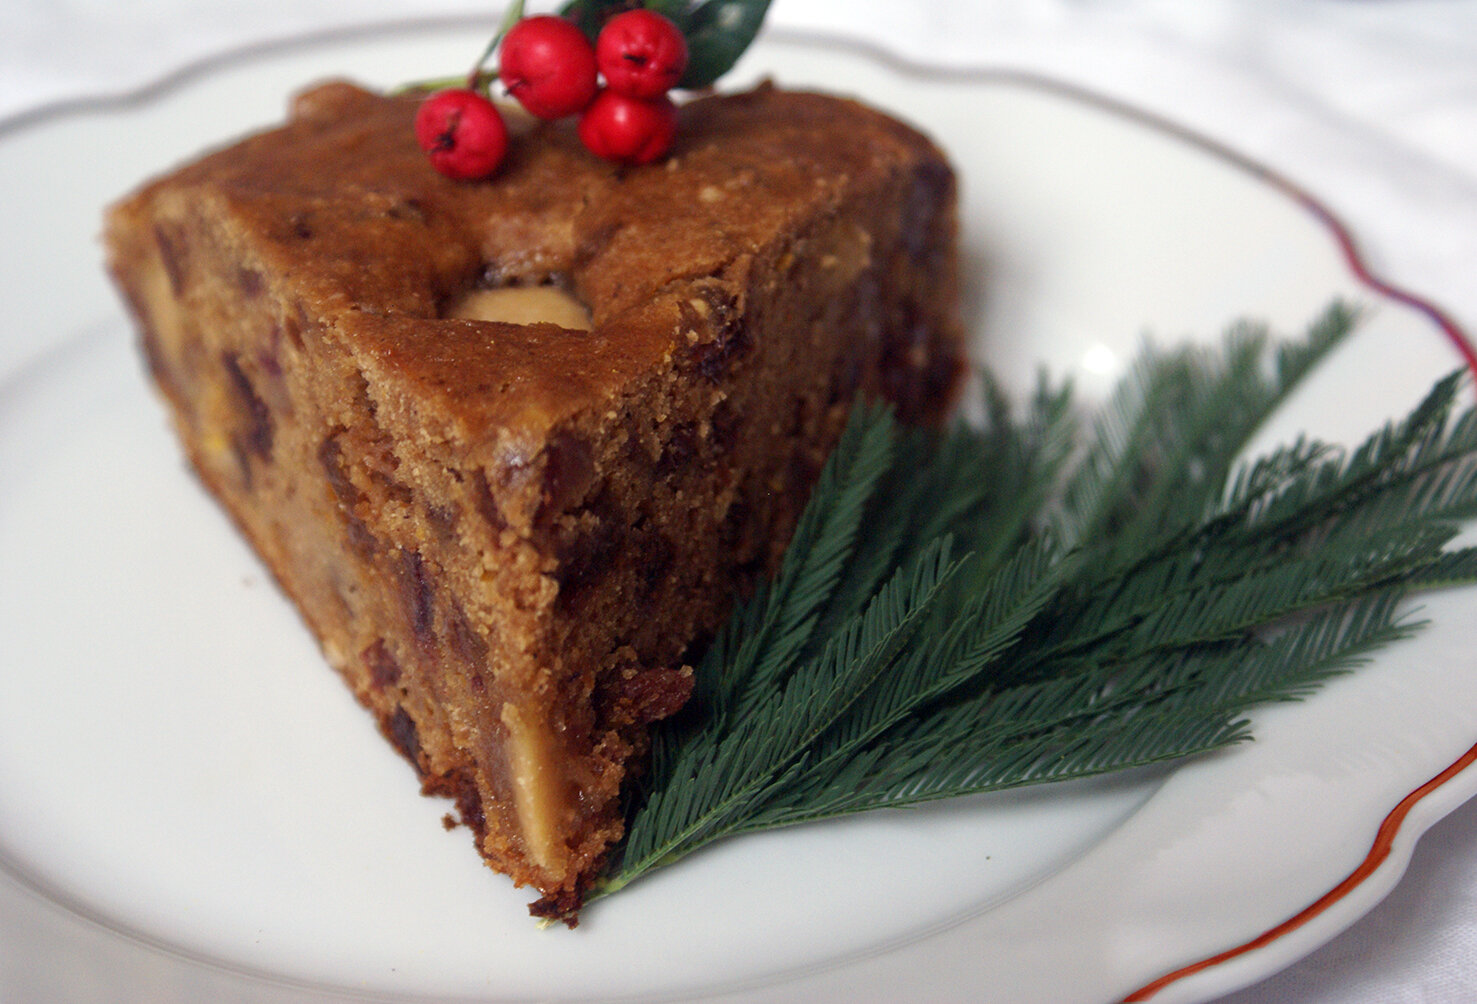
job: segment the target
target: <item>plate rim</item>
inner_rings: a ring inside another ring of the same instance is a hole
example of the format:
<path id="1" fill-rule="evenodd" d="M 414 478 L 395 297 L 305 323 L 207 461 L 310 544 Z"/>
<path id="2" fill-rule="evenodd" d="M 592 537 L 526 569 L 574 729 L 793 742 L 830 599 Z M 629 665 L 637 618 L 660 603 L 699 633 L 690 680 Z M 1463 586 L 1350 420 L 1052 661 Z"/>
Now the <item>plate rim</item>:
<path id="1" fill-rule="evenodd" d="M 1436 300 L 1385 279 L 1370 265 L 1349 225 L 1317 196 L 1281 172 L 1204 133 L 1132 103 L 1044 73 L 1009 67 L 964 64 L 932 65 L 899 54 L 874 41 L 842 32 L 777 26 L 765 28 L 760 40 L 767 44 L 837 51 L 878 64 L 899 75 L 927 82 L 1010 86 L 1054 96 L 1107 114 L 1192 147 L 1272 189 L 1309 215 L 1333 241 L 1346 269 L 1360 287 L 1420 314 L 1445 337 L 1470 373 L 1477 374 L 1477 342 Z M 340 24 L 228 46 L 190 60 L 133 87 L 48 101 L 0 117 L 0 141 L 77 116 L 121 114 L 168 99 L 171 94 L 219 71 L 321 46 L 377 40 L 396 33 L 431 33 L 495 25 L 496 15 L 462 14 L 404 18 Z M 1433 795 L 1471 786 L 1477 751 L 1476 741 L 1461 756 L 1399 800 L 1382 818 L 1365 857 L 1345 877 L 1310 904 L 1244 942 L 1167 971 L 1121 998 L 1126 1001 L 1147 1001 L 1174 985 L 1282 941 L 1381 876 L 1395 883 L 1408 863 L 1415 843 L 1432 825 L 1477 793 L 1471 790 L 1438 812 L 1419 812 Z M 61 890 L 31 875 L 0 848 L 0 873 L 39 903 L 151 951 L 194 965 L 275 986 L 319 993 L 343 993 L 349 988 L 284 977 L 182 948 L 99 913 Z M 759 985 L 776 987 L 811 974 L 853 965 L 859 957 L 850 955 L 811 970 L 776 974 Z M 1356 923 L 1378 902 L 1377 898 L 1326 934 L 1331 938 Z M 360 990 L 355 997 L 377 1000 L 422 999 L 420 994 L 364 995 Z M 1251 982 L 1274 974 L 1301 954 L 1254 976 Z M 885 955 L 901 946 L 894 944 L 867 954 Z"/>

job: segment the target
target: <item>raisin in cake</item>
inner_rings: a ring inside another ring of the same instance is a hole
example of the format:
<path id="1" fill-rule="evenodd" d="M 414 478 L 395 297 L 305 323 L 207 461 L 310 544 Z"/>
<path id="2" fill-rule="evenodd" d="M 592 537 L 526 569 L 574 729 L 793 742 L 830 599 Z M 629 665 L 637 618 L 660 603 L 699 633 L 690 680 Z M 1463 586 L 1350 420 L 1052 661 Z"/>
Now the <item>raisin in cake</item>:
<path id="1" fill-rule="evenodd" d="M 676 711 L 690 691 L 690 649 L 712 634 L 739 588 L 773 566 L 856 394 L 885 395 L 910 421 L 938 420 L 960 374 L 953 175 L 937 149 L 913 129 L 849 101 L 768 88 L 689 104 L 669 160 L 622 170 L 593 159 L 564 126 L 522 125 L 499 175 L 485 184 L 454 183 L 430 169 L 411 134 L 415 103 L 332 83 L 301 95 L 286 126 L 247 139 L 150 184 L 111 210 L 106 233 L 112 270 L 137 318 L 147 359 L 192 463 L 296 604 L 331 661 L 421 776 L 424 791 L 452 797 L 488 863 L 542 892 L 544 913 L 569 915 L 621 829 L 620 788 L 639 766 L 650 722 Z"/>

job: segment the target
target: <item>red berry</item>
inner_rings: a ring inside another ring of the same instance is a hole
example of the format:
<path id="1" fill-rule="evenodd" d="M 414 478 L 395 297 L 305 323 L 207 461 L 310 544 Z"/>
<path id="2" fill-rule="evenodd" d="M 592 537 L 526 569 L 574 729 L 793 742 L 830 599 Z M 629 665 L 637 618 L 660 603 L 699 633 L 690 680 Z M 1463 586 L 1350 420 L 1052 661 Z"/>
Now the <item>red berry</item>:
<path id="1" fill-rule="evenodd" d="M 614 92 L 608 88 L 598 93 L 579 118 L 579 137 L 592 154 L 620 164 L 649 164 L 670 150 L 676 133 L 676 106 L 665 95 L 646 100 Z"/>
<path id="2" fill-rule="evenodd" d="M 662 15 L 648 9 L 634 9 L 615 16 L 600 31 L 595 48 L 597 64 L 610 89 L 631 98 L 654 98 L 663 94 L 678 83 L 688 65 L 688 48 L 684 36 L 672 21 Z"/>
<path id="3" fill-rule="evenodd" d="M 498 74 L 510 93 L 535 117 L 553 119 L 581 112 L 589 103 L 597 91 L 597 70 L 593 47 L 578 27 L 568 20 L 552 15 L 542 15 L 522 19 L 510 29 L 502 42 Z"/>
<path id="4" fill-rule="evenodd" d="M 436 170 L 449 177 L 460 180 L 474 180 L 488 177 L 501 163 L 508 146 L 507 130 L 498 109 L 487 98 L 470 90 L 452 89 L 433 94 L 420 105 L 414 121 L 414 129 L 419 144 Z"/>
<path id="5" fill-rule="evenodd" d="M 675 105 L 665 95 L 646 100 L 631 98 L 607 88 L 602 90 L 581 116 L 576 130 L 588 150 L 605 159 L 625 164 L 647 164 L 663 156 L 670 148 L 677 129 L 677 113 Z"/>

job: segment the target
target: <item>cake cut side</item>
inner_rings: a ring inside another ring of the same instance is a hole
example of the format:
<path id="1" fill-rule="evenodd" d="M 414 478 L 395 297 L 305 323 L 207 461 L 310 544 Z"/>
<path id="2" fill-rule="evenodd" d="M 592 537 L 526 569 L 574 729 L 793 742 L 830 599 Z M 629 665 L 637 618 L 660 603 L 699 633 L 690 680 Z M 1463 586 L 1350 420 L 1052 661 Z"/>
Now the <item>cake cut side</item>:
<path id="1" fill-rule="evenodd" d="M 542 893 L 538 913 L 569 918 L 622 828 L 621 788 L 639 769 L 651 723 L 675 712 L 690 694 L 692 653 L 719 626 L 735 595 L 774 566 L 857 394 L 888 397 L 907 421 L 935 422 L 948 410 L 960 372 L 953 176 L 939 151 L 917 131 L 850 101 L 768 88 L 689 104 L 671 158 L 649 167 L 619 170 L 589 157 L 568 128 L 524 123 L 497 178 L 472 186 L 440 177 L 424 161 L 409 126 L 416 105 L 335 82 L 304 93 L 286 126 L 251 137 L 149 184 L 112 209 L 106 229 L 111 269 L 137 320 L 145 355 L 191 463 L 292 599 L 333 665 L 419 774 L 424 792 L 450 796 L 489 864 Z"/>

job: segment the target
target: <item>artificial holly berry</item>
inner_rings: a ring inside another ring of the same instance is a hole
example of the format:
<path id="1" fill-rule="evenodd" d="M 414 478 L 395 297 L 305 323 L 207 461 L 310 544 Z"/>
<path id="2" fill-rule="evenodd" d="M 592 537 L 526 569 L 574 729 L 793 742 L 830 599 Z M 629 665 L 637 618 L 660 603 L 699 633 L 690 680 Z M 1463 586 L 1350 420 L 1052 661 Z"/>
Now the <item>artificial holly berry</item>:
<path id="1" fill-rule="evenodd" d="M 582 115 L 576 130 L 588 150 L 605 159 L 626 164 L 647 164 L 663 156 L 670 148 L 677 129 L 677 110 L 665 94 L 651 99 L 636 99 L 607 88 L 601 90 Z"/>
<path id="2" fill-rule="evenodd" d="M 609 20 L 599 33 L 595 48 L 597 65 L 611 90 L 631 98 L 655 98 L 664 94 L 679 82 L 688 65 L 688 48 L 684 36 L 672 21 L 660 14 L 647 9 L 634 9 L 622 13 Z"/>
<path id="3" fill-rule="evenodd" d="M 510 94 L 536 117 L 554 119 L 580 112 L 590 103 L 597 90 L 597 70 L 594 49 L 579 28 L 569 21 L 553 15 L 540 15 L 519 20 L 503 38 L 499 64 L 499 75 Z"/>
<path id="4" fill-rule="evenodd" d="M 467 89 L 451 89 L 435 93 L 422 102 L 415 117 L 414 128 L 418 142 L 435 169 L 444 175 L 459 180 L 477 180 L 491 175 L 501 163 L 508 147 L 508 134 L 501 115 L 491 101 L 481 95 Z"/>

